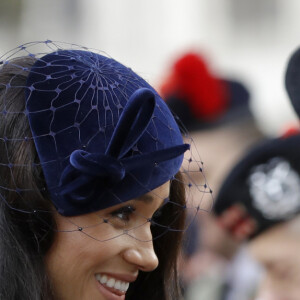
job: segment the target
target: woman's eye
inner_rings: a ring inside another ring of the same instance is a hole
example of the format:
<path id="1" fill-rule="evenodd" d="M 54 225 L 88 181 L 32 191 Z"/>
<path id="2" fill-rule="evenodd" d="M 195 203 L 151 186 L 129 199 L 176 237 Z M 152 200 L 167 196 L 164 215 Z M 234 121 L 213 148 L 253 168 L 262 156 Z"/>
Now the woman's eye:
<path id="1" fill-rule="evenodd" d="M 132 206 L 124 206 L 126 207 L 121 207 L 121 208 L 111 213 L 112 217 L 117 218 L 125 222 L 128 222 L 130 220 L 130 216 L 132 215 L 135 210 L 136 209 Z"/>

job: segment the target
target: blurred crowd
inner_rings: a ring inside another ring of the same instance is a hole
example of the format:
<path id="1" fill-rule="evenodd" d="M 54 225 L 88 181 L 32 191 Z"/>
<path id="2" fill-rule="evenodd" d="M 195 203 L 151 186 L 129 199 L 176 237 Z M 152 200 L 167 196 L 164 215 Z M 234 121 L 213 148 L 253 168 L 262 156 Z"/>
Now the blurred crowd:
<path id="1" fill-rule="evenodd" d="M 159 89 L 171 109 L 183 121 L 195 143 L 199 146 L 204 163 L 204 170 L 214 196 L 214 202 L 211 213 L 201 212 L 187 230 L 179 264 L 181 275 L 182 288 L 185 300 L 296 300 L 300 299 L 300 238 L 300 161 L 300 132 L 297 126 L 282 128 L 277 137 L 269 137 L 264 135 L 257 125 L 250 107 L 252 91 L 238 78 L 223 78 L 212 72 L 205 58 L 200 53 L 188 52 L 179 57 L 172 65 Z M 296 50 L 287 61 L 285 83 L 288 97 L 300 117 L 300 50 Z"/>

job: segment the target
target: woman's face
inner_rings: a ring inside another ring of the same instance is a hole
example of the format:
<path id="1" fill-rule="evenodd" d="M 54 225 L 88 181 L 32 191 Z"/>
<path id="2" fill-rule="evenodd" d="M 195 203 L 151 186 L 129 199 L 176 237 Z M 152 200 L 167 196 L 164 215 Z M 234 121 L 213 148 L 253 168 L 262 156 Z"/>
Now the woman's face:
<path id="1" fill-rule="evenodd" d="M 139 271 L 149 272 L 154 270 L 158 265 L 158 259 L 154 251 L 150 226 L 150 222 L 147 222 L 163 204 L 163 200 L 168 197 L 170 184 L 169 182 L 143 196 L 97 212 L 74 217 L 64 217 L 57 214 L 56 219 L 58 230 L 55 240 L 45 259 L 47 270 L 55 295 L 55 299 L 66 300 L 124 300 L 126 291 L 130 283 L 136 280 Z M 82 231 L 77 229 L 82 226 Z"/>

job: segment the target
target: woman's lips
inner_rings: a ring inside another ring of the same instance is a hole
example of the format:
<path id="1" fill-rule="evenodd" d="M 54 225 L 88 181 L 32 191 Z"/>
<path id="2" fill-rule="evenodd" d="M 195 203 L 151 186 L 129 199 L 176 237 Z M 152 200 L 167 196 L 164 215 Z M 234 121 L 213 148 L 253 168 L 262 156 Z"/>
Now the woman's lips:
<path id="1" fill-rule="evenodd" d="M 97 273 L 95 277 L 98 282 L 98 286 L 103 295 L 107 297 L 108 300 L 121 300 L 125 299 L 125 295 L 129 287 L 130 282 L 132 282 L 136 280 L 136 276 L 126 275 L 117 275 Z"/>

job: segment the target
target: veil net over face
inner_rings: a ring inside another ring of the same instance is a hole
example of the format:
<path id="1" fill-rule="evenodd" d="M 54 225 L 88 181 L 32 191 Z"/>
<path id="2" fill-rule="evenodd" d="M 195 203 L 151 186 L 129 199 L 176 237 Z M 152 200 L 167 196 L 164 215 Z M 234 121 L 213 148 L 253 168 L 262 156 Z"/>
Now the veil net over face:
<path id="1" fill-rule="evenodd" d="M 200 210 L 209 211 L 213 203 L 212 192 L 205 178 L 203 163 L 192 139 L 178 118 L 171 113 L 164 102 L 152 87 L 130 69 L 97 50 L 72 44 L 48 41 L 26 43 L 12 50 L 0 57 L 0 151 L 0 199 L 11 209 L 19 213 L 38 215 L 42 223 L 44 214 L 52 214 L 57 217 L 63 216 L 65 225 L 62 231 L 71 232 L 79 231 L 96 240 L 105 241 L 124 235 L 128 235 L 142 241 L 148 240 L 138 233 L 141 227 L 150 222 L 154 239 L 170 231 L 181 231 L 186 229 Z M 162 197 L 159 187 L 170 181 L 170 194 L 162 199 L 163 205 L 151 216 L 135 208 L 134 201 L 143 195 L 151 193 L 154 198 Z M 189 216 L 183 230 L 177 221 L 186 212 Z M 126 219 L 135 218 L 134 224 Z"/>

